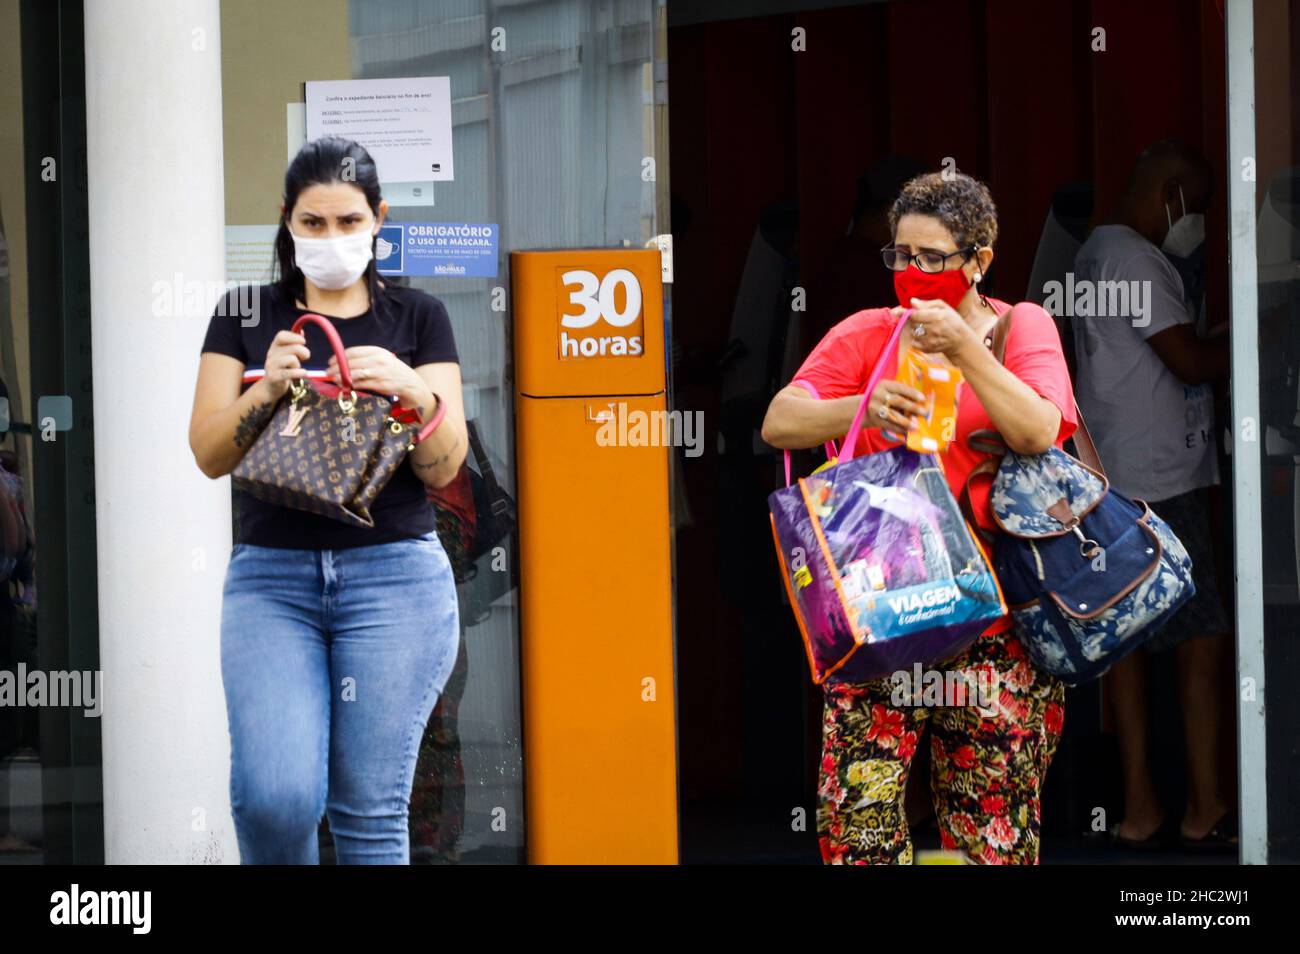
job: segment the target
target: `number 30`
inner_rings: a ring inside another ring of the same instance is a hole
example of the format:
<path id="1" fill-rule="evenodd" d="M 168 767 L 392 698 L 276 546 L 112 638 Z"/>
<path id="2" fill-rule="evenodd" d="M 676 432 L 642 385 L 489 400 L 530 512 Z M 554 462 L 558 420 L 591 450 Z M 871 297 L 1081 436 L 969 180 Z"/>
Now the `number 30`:
<path id="1" fill-rule="evenodd" d="M 564 273 L 561 277 L 565 288 L 575 285 L 579 288 L 569 294 L 570 303 L 583 309 L 580 314 L 565 314 L 561 316 L 561 324 L 568 328 L 587 328 L 594 324 L 599 317 L 611 326 L 622 327 L 632 324 L 641 313 L 642 295 L 636 276 L 626 269 L 612 269 L 599 282 L 591 271 L 575 270 Z M 619 285 L 623 286 L 625 293 L 625 303 L 620 311 L 616 306 L 616 290 Z"/>

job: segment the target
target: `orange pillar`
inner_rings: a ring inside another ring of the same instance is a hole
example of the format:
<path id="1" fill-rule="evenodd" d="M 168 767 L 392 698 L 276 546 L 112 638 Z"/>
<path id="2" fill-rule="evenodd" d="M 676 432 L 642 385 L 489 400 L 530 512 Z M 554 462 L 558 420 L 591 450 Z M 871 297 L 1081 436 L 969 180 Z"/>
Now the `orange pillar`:
<path id="1" fill-rule="evenodd" d="M 663 437 L 666 406 L 663 306 L 659 253 L 653 250 L 568 250 L 512 254 L 526 804 L 529 861 L 546 864 L 658 864 L 678 861 L 676 729 L 669 534 L 668 453 Z"/>

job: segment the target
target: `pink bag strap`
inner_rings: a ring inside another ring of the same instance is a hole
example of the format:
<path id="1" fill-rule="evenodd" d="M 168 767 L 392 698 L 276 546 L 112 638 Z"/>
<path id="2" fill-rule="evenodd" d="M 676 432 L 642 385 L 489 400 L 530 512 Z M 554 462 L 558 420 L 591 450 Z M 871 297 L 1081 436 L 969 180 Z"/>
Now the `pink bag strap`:
<path id="1" fill-rule="evenodd" d="M 907 321 L 913 310 L 909 308 L 902 314 L 881 353 L 873 370 L 850 428 L 841 446 L 841 461 L 853 459 L 857 439 L 873 392 L 884 372 L 887 363 L 892 355 Z"/>
<path id="2" fill-rule="evenodd" d="M 870 396 L 883 373 L 887 361 L 900 337 L 906 321 L 914 309 L 907 309 L 897 323 L 874 368 L 852 424 L 843 442 L 837 450 L 834 441 L 826 441 L 825 446 L 828 457 L 843 461 L 852 458 L 857 436 L 870 401 Z M 784 450 L 785 485 L 789 487 L 791 483 L 791 456 L 789 450 Z M 816 388 L 805 380 L 795 379 L 790 384 L 803 387 L 815 398 L 819 398 Z"/>
<path id="3" fill-rule="evenodd" d="M 796 379 L 790 384 L 800 386 L 809 391 L 812 397 L 816 399 L 820 399 L 820 395 L 814 385 L 809 381 L 802 379 Z M 824 443 L 824 447 L 828 459 L 833 458 L 838 456 L 838 449 L 834 440 L 829 440 Z"/>
<path id="4" fill-rule="evenodd" d="M 313 313 L 307 313 L 298 318 L 291 330 L 298 335 L 306 323 L 311 322 L 321 328 L 325 334 L 333 351 L 338 364 L 343 389 L 356 395 L 342 340 L 333 324 L 321 315 Z M 416 444 L 422 442 L 440 425 L 446 414 L 445 402 L 435 392 L 434 397 L 437 409 L 432 418 L 420 428 L 414 440 Z"/>
<path id="5" fill-rule="evenodd" d="M 795 379 L 789 383 L 793 386 L 800 386 L 809 392 L 813 398 L 820 399 L 819 393 L 812 383 L 802 379 Z M 784 452 L 785 486 L 789 488 L 791 481 L 791 454 L 787 448 Z M 833 440 L 827 440 L 824 445 L 825 450 L 828 460 L 838 457 L 838 450 Z"/>

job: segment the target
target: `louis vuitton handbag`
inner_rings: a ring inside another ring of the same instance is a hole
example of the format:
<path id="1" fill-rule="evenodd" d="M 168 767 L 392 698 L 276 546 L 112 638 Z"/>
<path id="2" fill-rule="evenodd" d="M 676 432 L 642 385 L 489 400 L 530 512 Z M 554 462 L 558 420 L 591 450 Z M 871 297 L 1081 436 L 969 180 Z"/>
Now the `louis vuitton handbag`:
<path id="1" fill-rule="evenodd" d="M 445 404 L 436 394 L 437 408 L 432 418 L 421 428 L 416 410 L 399 407 L 389 396 L 354 388 L 341 339 L 332 324 L 320 315 L 305 314 L 294 323 L 292 331 L 299 334 L 305 323 L 312 322 L 323 328 L 337 359 L 342 387 L 323 379 L 296 379 L 276 408 L 273 415 L 231 475 L 236 487 L 263 501 L 319 514 L 359 527 L 374 527 L 369 507 L 410 451 L 437 428 L 445 415 Z"/>

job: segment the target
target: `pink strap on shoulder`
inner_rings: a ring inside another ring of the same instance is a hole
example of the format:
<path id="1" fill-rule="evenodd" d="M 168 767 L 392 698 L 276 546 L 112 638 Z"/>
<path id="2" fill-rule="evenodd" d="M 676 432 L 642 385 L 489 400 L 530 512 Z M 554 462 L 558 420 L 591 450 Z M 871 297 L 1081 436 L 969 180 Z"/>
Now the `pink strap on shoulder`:
<path id="1" fill-rule="evenodd" d="M 914 309 L 907 309 L 901 316 L 880 355 L 870 377 L 853 421 L 841 447 L 841 461 L 853 459 L 856 444 L 872 393 L 879 382 L 899 340 L 908 318 Z"/>
<path id="2" fill-rule="evenodd" d="M 913 309 L 908 309 L 898 321 L 884 349 L 878 359 L 852 424 L 842 445 L 837 449 L 834 441 L 826 441 L 825 446 L 828 459 L 833 457 L 841 462 L 852 458 L 858 432 L 870 401 L 870 396 L 883 373 L 884 369 L 896 343 L 900 337 L 906 321 Z M 788 449 L 784 453 L 784 463 L 786 486 L 791 486 L 791 456 Z M 789 383 L 806 388 L 814 398 L 819 398 L 816 388 L 804 379 L 796 379 Z"/>

